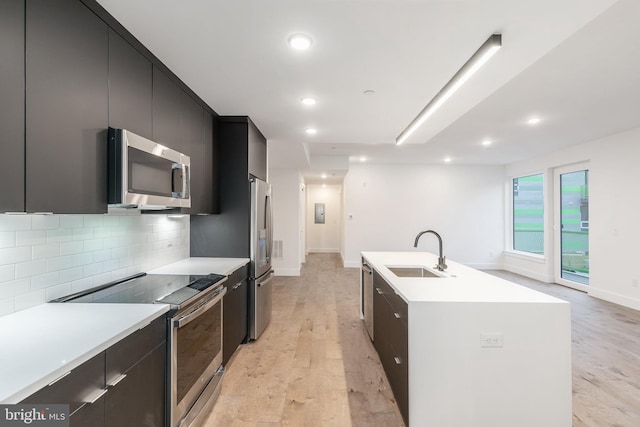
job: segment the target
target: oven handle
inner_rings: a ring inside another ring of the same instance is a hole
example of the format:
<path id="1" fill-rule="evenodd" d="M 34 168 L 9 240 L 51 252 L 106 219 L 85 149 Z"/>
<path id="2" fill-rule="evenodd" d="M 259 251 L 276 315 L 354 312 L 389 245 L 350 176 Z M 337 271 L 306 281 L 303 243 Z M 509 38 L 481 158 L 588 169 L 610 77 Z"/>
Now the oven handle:
<path id="1" fill-rule="evenodd" d="M 178 318 L 173 321 L 173 328 L 180 328 L 186 325 L 197 318 L 205 312 L 214 305 L 220 301 L 226 292 L 226 288 L 222 288 L 221 292 L 204 304 L 197 309 L 183 317 Z"/>

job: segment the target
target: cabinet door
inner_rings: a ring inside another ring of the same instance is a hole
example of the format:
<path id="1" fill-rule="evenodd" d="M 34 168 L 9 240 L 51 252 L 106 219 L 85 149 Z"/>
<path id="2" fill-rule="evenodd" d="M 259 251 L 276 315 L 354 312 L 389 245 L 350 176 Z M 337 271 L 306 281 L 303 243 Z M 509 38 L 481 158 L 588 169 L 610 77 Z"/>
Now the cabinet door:
<path id="1" fill-rule="evenodd" d="M 152 139 L 152 65 L 147 59 L 120 36 L 110 29 L 109 34 L 109 126 L 116 128 L 121 128 L 129 130 L 148 139 Z"/>
<path id="2" fill-rule="evenodd" d="M 187 211 L 192 214 L 203 213 L 210 213 L 211 209 L 211 182 L 207 182 L 205 178 L 205 167 L 211 168 L 210 162 L 207 161 L 205 151 L 204 110 L 199 104 L 186 94 L 183 94 L 182 110 L 181 117 L 181 137 L 183 153 L 190 156 L 191 168 L 191 208 Z"/>
<path id="3" fill-rule="evenodd" d="M 25 210 L 24 195 L 24 173 L 25 169 L 24 152 L 24 0 L 0 1 L 0 77 L 0 145 L 0 182 L 6 183 L 0 201 L 0 212 L 21 212 Z"/>
<path id="4" fill-rule="evenodd" d="M 247 118 L 248 127 L 247 129 L 248 147 L 249 159 L 248 157 L 249 173 L 254 176 L 267 182 L 267 143 L 265 138 L 251 120 Z"/>
<path id="5" fill-rule="evenodd" d="M 138 427 L 142 426 L 155 427 L 165 427 L 165 396 L 166 345 L 163 343 L 141 360 L 128 371 L 123 379 L 110 389 L 106 395 L 105 422 L 106 427 Z"/>
<path id="6" fill-rule="evenodd" d="M 223 335 L 223 365 L 226 365 L 238 347 L 246 339 L 248 328 L 248 280 L 246 278 L 239 282 L 230 282 L 227 289 L 227 293 L 224 298 L 223 309 L 223 322 L 224 326 Z"/>
<path id="7" fill-rule="evenodd" d="M 106 132 L 108 124 L 108 27 L 78 0 L 29 0 L 26 5 L 26 77 L 26 211 L 32 212 L 79 213 L 105 213 L 107 209 L 107 167 Z"/>
<path id="8" fill-rule="evenodd" d="M 204 121 L 205 133 L 205 157 L 207 164 L 205 164 L 205 181 L 211 183 L 211 205 L 209 213 L 216 214 L 220 213 L 219 188 L 219 148 L 217 136 L 217 122 L 214 117 L 205 111 Z"/>
<path id="9" fill-rule="evenodd" d="M 105 397 L 104 395 L 90 405 L 85 405 L 70 416 L 69 421 L 69 427 L 101 427 L 105 426 Z"/>
<path id="10" fill-rule="evenodd" d="M 181 136 L 181 114 L 184 92 L 168 77 L 154 65 L 153 70 L 153 140 L 168 147 L 177 151 L 182 152 Z"/>

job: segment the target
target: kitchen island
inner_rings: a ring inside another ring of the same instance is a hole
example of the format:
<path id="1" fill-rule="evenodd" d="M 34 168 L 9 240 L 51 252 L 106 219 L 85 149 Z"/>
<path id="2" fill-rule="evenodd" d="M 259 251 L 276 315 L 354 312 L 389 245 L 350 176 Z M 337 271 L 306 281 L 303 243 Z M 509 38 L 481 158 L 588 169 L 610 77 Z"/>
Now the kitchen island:
<path id="1" fill-rule="evenodd" d="M 362 258 L 373 270 L 373 340 L 405 420 L 410 425 L 482 427 L 570 427 L 572 421 L 571 398 L 571 332 L 569 303 L 450 261 L 446 272 L 435 271 L 438 256 L 423 252 L 362 252 Z M 406 267 L 426 267 L 426 273 L 434 277 L 404 277 L 417 275 L 419 270 Z"/>

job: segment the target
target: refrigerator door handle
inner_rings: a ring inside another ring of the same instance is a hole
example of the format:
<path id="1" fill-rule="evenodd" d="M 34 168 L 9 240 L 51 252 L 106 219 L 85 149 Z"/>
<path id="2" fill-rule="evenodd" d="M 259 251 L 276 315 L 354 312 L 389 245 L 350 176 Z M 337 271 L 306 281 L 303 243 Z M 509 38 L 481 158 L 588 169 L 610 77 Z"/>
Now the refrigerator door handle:
<path id="1" fill-rule="evenodd" d="M 267 243 L 266 260 L 269 265 L 271 262 L 272 251 L 273 241 L 273 229 L 272 231 L 273 223 L 273 218 L 271 210 L 272 209 L 271 200 L 271 195 L 268 193 L 265 198 L 265 226 L 267 229 Z"/>
<path id="2" fill-rule="evenodd" d="M 262 280 L 258 281 L 256 281 L 256 285 L 259 287 L 263 286 L 269 283 L 273 280 L 274 276 L 274 272 L 272 271 L 269 273 L 268 273 L 266 278 Z"/>

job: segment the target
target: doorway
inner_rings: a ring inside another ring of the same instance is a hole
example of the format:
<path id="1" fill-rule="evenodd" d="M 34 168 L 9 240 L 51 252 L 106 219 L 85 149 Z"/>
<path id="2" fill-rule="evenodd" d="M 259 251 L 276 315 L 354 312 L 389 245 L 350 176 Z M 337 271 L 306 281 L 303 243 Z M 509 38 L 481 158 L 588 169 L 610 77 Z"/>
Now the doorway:
<path id="1" fill-rule="evenodd" d="M 340 253 L 341 241 L 341 218 L 342 209 L 341 205 L 342 201 L 341 195 L 342 191 L 342 186 L 334 185 L 307 185 L 307 198 L 306 247 L 307 253 Z"/>
<path id="2" fill-rule="evenodd" d="M 557 208 L 555 210 L 555 233 L 556 259 L 555 278 L 557 283 L 581 290 L 587 290 L 589 283 L 589 173 L 588 164 L 580 164 L 557 169 L 554 178 Z"/>

